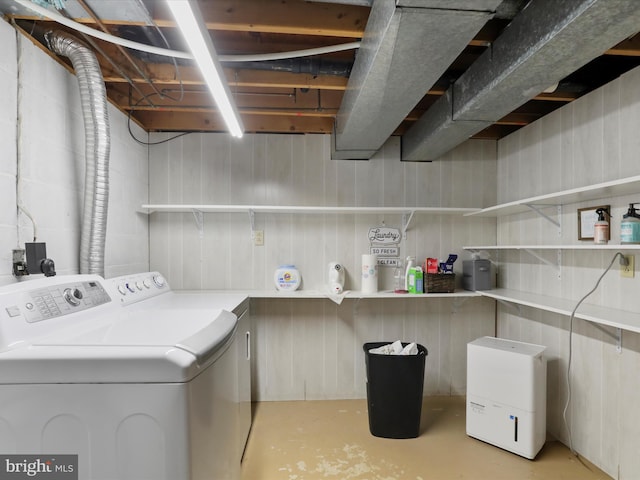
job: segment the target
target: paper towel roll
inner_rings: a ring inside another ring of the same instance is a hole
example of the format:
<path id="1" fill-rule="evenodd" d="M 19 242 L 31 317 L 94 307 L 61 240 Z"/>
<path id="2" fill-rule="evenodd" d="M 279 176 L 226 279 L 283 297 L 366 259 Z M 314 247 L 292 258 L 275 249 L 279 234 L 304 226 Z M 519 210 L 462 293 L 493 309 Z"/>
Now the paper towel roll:
<path id="1" fill-rule="evenodd" d="M 362 284 L 361 289 L 362 293 L 376 293 L 378 290 L 378 274 L 377 255 L 363 254 L 362 257 Z"/>

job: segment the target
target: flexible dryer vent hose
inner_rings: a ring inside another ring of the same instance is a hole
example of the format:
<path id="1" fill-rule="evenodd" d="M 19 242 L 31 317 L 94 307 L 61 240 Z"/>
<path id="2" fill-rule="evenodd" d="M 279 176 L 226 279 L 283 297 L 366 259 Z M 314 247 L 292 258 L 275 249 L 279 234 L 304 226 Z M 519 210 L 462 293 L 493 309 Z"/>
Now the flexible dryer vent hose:
<path id="1" fill-rule="evenodd" d="M 81 232 L 80 257 L 80 273 L 104 275 L 104 263 L 109 191 L 109 171 L 110 137 L 106 91 L 99 64 L 95 55 L 84 43 L 69 34 L 59 31 L 49 31 L 45 35 L 49 49 L 57 54 L 68 57 L 71 61 L 78 79 L 85 130 L 85 180 L 83 218 Z"/>

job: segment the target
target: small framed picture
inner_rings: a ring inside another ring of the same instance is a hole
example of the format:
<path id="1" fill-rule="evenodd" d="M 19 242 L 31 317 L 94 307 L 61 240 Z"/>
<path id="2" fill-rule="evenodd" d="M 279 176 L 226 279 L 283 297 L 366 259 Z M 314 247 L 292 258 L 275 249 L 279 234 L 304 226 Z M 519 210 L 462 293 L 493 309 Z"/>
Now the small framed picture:
<path id="1" fill-rule="evenodd" d="M 610 205 L 603 205 L 599 206 L 583 208 L 577 210 L 578 218 L 578 240 L 594 240 L 594 227 L 598 217 L 597 210 L 602 209 L 605 211 L 605 220 L 609 221 L 610 211 Z"/>

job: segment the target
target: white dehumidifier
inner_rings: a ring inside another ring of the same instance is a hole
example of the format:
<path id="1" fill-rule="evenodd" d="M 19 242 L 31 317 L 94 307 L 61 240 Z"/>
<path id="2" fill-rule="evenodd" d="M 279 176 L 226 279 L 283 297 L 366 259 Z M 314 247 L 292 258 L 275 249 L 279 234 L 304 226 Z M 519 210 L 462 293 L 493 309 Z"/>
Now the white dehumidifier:
<path id="1" fill-rule="evenodd" d="M 467 384 L 466 433 L 470 436 L 530 459 L 534 458 L 545 443 L 546 433 L 546 359 L 543 354 L 545 347 L 537 345 L 489 337 L 483 337 L 467 344 Z"/>

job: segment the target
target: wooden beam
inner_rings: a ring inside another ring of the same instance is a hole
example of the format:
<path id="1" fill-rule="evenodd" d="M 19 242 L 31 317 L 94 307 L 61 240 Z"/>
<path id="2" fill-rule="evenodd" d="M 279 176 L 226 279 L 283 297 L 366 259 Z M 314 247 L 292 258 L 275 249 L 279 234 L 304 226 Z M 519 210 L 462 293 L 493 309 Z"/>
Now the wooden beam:
<path id="1" fill-rule="evenodd" d="M 257 32 L 351 38 L 362 38 L 371 8 L 362 6 L 318 3 L 301 0 L 200 0 L 199 5 L 209 30 Z M 148 2 L 151 16 L 159 27 L 176 27 L 175 22 L 163 1 Z M 100 18 L 105 25 L 146 25 L 145 21 L 134 21 Z M 43 21 L 39 16 L 29 14 L 25 15 L 13 16 L 13 18 L 37 21 Z M 76 18 L 77 22 L 94 26 L 95 22 L 90 18 Z"/>
<path id="2" fill-rule="evenodd" d="M 527 125 L 540 118 L 540 115 L 533 113 L 510 113 L 493 124 L 498 125 L 506 125 L 523 126 Z"/>
<path id="3" fill-rule="evenodd" d="M 224 68 L 228 84 L 234 87 L 296 88 L 302 88 L 326 90 L 345 91 L 348 80 L 346 77 L 323 75 L 300 74 L 286 72 Z M 177 72 L 172 64 L 147 64 L 147 70 L 152 80 L 159 85 L 177 85 L 181 82 L 185 85 L 205 85 L 198 68 L 181 66 Z M 126 83 L 125 79 L 113 73 L 104 77 L 106 83 Z M 143 79 L 135 76 L 131 79 L 136 83 L 145 83 Z"/>
<path id="4" fill-rule="evenodd" d="M 215 30 L 262 32 L 303 35 L 317 35 L 335 37 L 361 38 L 368 19 L 370 7 L 305 2 L 304 0 L 229 0 L 205 1 L 201 0 L 199 4 L 208 29 Z M 168 13 L 164 2 L 153 2 L 152 16 L 161 27 L 175 26 L 172 18 Z"/>
<path id="5" fill-rule="evenodd" d="M 567 92 L 558 91 L 551 93 L 541 93 L 534 98 L 534 100 L 546 101 L 557 102 L 570 102 L 580 97 L 581 95 L 577 93 L 573 92 Z"/>
<path id="6" fill-rule="evenodd" d="M 148 131 L 188 131 L 211 132 L 225 132 L 229 130 L 216 112 L 198 112 L 194 113 L 172 112 L 136 112 L 135 117 L 144 127 Z M 274 116 L 250 115 L 243 118 L 246 133 L 256 132 L 263 133 L 332 133 L 334 118 L 324 117 Z"/>
<path id="7" fill-rule="evenodd" d="M 340 108 L 343 92 L 337 91 L 304 90 L 287 88 L 252 88 L 242 87 L 233 89 L 232 93 L 236 104 L 240 108 L 252 108 L 304 110 L 315 109 L 323 110 Z M 167 96 L 163 98 L 154 94 L 153 90 L 147 85 L 140 85 L 138 89 L 141 93 L 134 91 L 128 84 L 120 83 L 116 84 L 110 83 L 107 87 L 107 93 L 110 99 L 124 110 L 132 106 L 151 106 L 148 102 L 142 99 L 142 95 L 149 95 L 153 106 L 168 108 L 193 106 L 208 107 L 214 107 L 213 99 L 205 87 L 187 86 L 182 93 L 177 86 L 161 89 Z"/>
<path id="8" fill-rule="evenodd" d="M 621 42 L 612 48 L 606 51 L 605 54 L 608 55 L 633 56 L 640 56 L 640 33 L 634 36 Z"/>
<path id="9" fill-rule="evenodd" d="M 303 117 L 334 118 L 337 114 L 338 109 L 289 109 L 281 108 L 275 109 L 253 108 L 239 108 L 238 111 L 242 116 L 248 115 L 257 116 L 282 116 L 299 118 Z M 169 108 L 163 107 L 154 107 L 146 106 L 128 107 L 123 107 L 124 110 L 136 112 L 146 112 L 165 113 L 167 112 L 179 114 L 186 113 L 192 113 L 217 114 L 218 110 L 214 108 L 195 106 L 177 106 Z"/>

